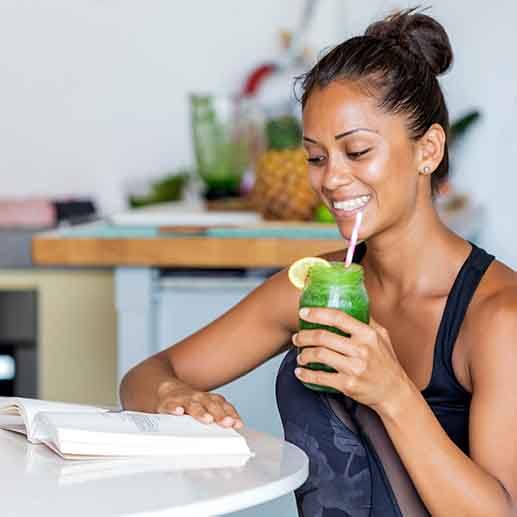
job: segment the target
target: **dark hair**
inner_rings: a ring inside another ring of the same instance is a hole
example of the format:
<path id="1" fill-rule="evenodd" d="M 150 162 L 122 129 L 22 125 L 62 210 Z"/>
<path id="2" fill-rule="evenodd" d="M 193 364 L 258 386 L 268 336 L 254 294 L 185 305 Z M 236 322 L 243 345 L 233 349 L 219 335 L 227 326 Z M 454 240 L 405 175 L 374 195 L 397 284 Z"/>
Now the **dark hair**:
<path id="1" fill-rule="evenodd" d="M 365 91 L 380 95 L 380 107 L 388 112 L 407 114 L 409 136 L 415 140 L 423 136 L 432 124 L 439 123 L 447 134 L 449 127 L 449 117 L 445 101 L 437 76 L 447 71 L 452 64 L 453 54 L 447 33 L 440 23 L 429 16 L 419 13 L 415 8 L 398 12 L 369 26 L 364 35 L 348 39 L 331 50 L 308 72 L 300 77 L 302 92 L 301 102 L 303 108 L 314 87 L 323 87 L 336 80 L 346 79 L 357 81 Z M 448 148 L 446 142 L 444 156 L 436 171 L 430 176 L 433 194 L 448 175 L 449 165 Z"/>

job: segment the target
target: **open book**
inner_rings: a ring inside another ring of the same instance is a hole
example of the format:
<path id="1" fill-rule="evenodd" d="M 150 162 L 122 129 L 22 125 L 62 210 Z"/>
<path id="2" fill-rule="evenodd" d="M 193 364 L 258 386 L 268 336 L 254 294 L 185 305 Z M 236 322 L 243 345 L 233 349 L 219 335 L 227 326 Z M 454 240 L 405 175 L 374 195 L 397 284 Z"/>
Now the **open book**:
<path id="1" fill-rule="evenodd" d="M 21 398 L 10 398 L 0 397 L 0 428 L 25 434 L 30 442 L 44 444 L 65 459 L 89 459 L 101 457 L 187 455 L 229 455 L 252 456 L 251 452 L 243 436 L 233 429 L 223 428 L 215 424 L 205 425 L 186 415 L 180 416 L 144 413 L 128 411 L 112 411 L 96 407 Z"/>

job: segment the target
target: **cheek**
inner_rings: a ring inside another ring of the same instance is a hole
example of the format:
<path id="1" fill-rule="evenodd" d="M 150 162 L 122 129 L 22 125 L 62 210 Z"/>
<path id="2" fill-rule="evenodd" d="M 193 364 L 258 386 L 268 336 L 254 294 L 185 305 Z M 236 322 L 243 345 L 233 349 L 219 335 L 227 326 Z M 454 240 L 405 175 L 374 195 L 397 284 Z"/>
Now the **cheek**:
<path id="1" fill-rule="evenodd" d="M 365 165 L 361 175 L 362 180 L 373 188 L 378 197 L 378 201 L 384 204 L 391 204 L 392 201 L 399 200 L 410 197 L 412 192 L 416 187 L 416 176 L 412 171 L 411 163 L 408 160 L 409 157 L 403 151 L 395 152 L 391 149 L 390 152 L 380 153 L 373 159 Z"/>
<path id="2" fill-rule="evenodd" d="M 314 190 L 319 194 L 321 194 L 324 174 L 323 168 L 319 169 L 315 167 L 309 167 L 308 174 L 308 178 L 311 185 Z"/>
<path id="3" fill-rule="evenodd" d="M 368 232 L 380 230 L 391 225 L 413 209 L 416 195 L 416 179 L 405 159 L 391 159 L 387 156 L 379 158 L 365 165 L 361 175 L 361 180 L 369 187 L 374 199 L 371 215 L 374 217 L 368 221 L 374 226 L 364 229 Z"/>
<path id="4" fill-rule="evenodd" d="M 392 188 L 392 181 L 394 172 L 390 163 L 386 156 L 379 154 L 370 160 L 362 163 L 359 171 L 358 178 L 362 183 L 368 186 L 378 204 L 384 204 Z"/>

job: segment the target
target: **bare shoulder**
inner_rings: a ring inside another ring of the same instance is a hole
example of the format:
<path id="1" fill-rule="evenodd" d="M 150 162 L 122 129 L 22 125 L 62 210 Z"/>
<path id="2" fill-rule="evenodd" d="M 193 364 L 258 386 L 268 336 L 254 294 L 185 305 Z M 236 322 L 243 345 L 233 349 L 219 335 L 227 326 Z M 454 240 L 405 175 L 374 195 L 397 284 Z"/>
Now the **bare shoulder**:
<path id="1" fill-rule="evenodd" d="M 493 320 L 501 318 L 504 319 L 510 317 L 514 319 L 517 314 L 517 273 L 506 265 L 498 261 L 494 261 L 490 266 L 485 275 L 475 295 L 469 317 L 469 324 L 480 325 L 494 325 Z"/>
<path id="2" fill-rule="evenodd" d="M 487 271 L 476 293 L 464 323 L 465 329 L 465 335 L 468 341 L 471 369 L 473 374 L 485 365 L 491 364 L 496 365 L 509 360 L 511 356 L 516 356 L 517 346 L 517 273 L 499 261 L 494 261 Z"/>
<path id="3" fill-rule="evenodd" d="M 256 304 L 259 310 L 269 314 L 276 319 L 283 322 L 288 330 L 294 332 L 298 327 L 298 307 L 300 291 L 292 285 L 288 278 L 288 272 L 289 266 L 272 276 L 253 293 L 252 298 L 257 302 Z M 318 255 L 329 261 L 340 261 L 344 260 L 345 250 L 341 249 L 336 251 Z"/>
<path id="4" fill-rule="evenodd" d="M 274 321 L 286 331 L 292 333 L 298 328 L 298 307 L 300 292 L 290 281 L 288 277 L 288 267 L 281 270 L 270 277 L 247 297 L 246 304 L 252 304 L 255 315 L 265 320 Z"/>

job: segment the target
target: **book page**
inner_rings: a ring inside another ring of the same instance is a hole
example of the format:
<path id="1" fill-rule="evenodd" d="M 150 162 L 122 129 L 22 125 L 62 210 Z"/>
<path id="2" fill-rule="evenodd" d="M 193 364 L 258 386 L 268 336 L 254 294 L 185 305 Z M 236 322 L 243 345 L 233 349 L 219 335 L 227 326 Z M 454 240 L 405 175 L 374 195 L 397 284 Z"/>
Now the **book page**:
<path id="1" fill-rule="evenodd" d="M 34 421 L 37 414 L 41 412 L 69 412 L 96 413 L 108 411 L 99 407 L 77 404 L 18 397 L 0 397 L 0 428 L 22 432 L 20 426 L 25 426 L 25 433 L 30 441 L 34 443 L 38 443 L 42 440 L 36 436 L 34 432 Z M 11 427 L 16 425 L 16 430 Z M 17 416 L 19 418 L 12 418 Z"/>
<path id="2" fill-rule="evenodd" d="M 23 419 L 23 417 L 17 414 L 0 414 L 0 429 L 2 429 L 17 432 L 21 434 L 26 434 L 26 428 Z"/>
<path id="3" fill-rule="evenodd" d="M 189 415 L 178 416 L 174 415 L 148 413 L 128 411 L 107 411 L 98 415 L 86 414 L 82 411 L 71 414 L 61 412 L 45 411 L 45 420 L 51 423 L 58 429 L 68 429 L 76 431 L 90 431 L 95 434 L 138 435 L 170 435 L 180 437 L 237 437 L 241 436 L 232 428 L 224 428 L 215 424 L 202 424 Z"/>
<path id="4" fill-rule="evenodd" d="M 50 447 L 59 451 L 61 455 L 96 455 L 115 456 L 185 454 L 238 454 L 251 455 L 245 439 L 236 430 L 212 424 L 206 425 L 187 415 L 180 416 L 122 411 L 98 414 L 70 413 L 43 413 L 37 417 L 37 426 L 44 438 L 44 442 Z"/>

